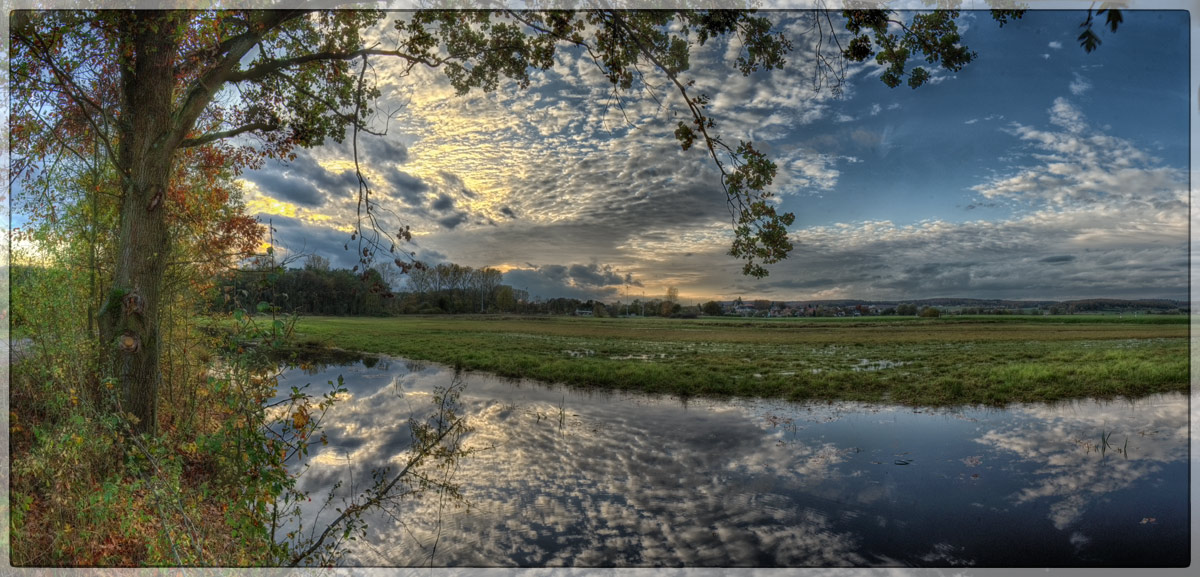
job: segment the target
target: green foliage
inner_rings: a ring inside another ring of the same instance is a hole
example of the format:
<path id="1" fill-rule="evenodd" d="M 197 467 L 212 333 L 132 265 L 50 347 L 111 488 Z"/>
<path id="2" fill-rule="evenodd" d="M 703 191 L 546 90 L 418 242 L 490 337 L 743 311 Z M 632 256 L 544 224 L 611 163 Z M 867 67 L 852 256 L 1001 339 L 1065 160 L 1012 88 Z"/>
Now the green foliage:
<path id="1" fill-rule="evenodd" d="M 71 247 L 90 244 L 87 235 L 35 236 L 45 250 L 40 265 L 13 266 L 13 311 L 28 343 L 14 360 L 11 387 L 12 486 L 17 506 L 11 542 L 15 565 L 269 565 L 277 562 L 262 510 L 288 487 L 287 472 L 261 453 L 265 434 L 253 419 L 265 422 L 260 398 L 270 384 L 239 373 L 232 379 L 209 378 L 213 343 L 189 320 L 197 296 L 188 282 L 175 282 L 163 312 L 163 387 L 159 389 L 159 435 L 148 439 L 132 433 L 137 420 L 123 409 L 120 383 L 99 371 L 95 327 L 87 322 L 103 301 L 118 312 L 128 291 L 95 289 L 96 272 L 77 265 Z M 247 343 L 281 344 L 288 326 L 275 318 L 259 331 L 241 330 L 243 352 Z M 321 403 L 308 403 L 306 395 L 293 395 L 294 407 L 312 407 L 310 420 L 298 427 L 294 418 L 277 432 L 284 437 L 311 435 Z M 169 280 L 187 280 L 173 272 Z M 57 230 L 52 222 L 44 230 Z"/>
<path id="2" fill-rule="evenodd" d="M 135 418 L 124 409 L 117 380 L 99 379 L 96 395 L 88 395 L 67 376 L 68 357 L 51 348 L 65 345 L 50 338 L 37 343 L 15 365 L 10 421 L 13 444 L 13 558 L 15 565 L 164 566 L 263 566 L 335 563 L 346 547 L 346 539 L 317 538 L 300 516 L 300 504 L 311 498 L 296 489 L 295 480 L 313 442 L 326 442 L 320 428 L 325 414 L 347 390 L 340 377 L 318 396 L 299 386 L 277 397 L 279 362 L 275 357 L 286 344 L 296 318 L 277 316 L 269 305 L 261 315 L 230 315 L 231 330 L 216 338 L 199 336 L 198 326 L 179 319 L 169 320 L 165 332 L 173 356 L 165 365 L 160 434 L 152 437 L 134 434 Z M 467 426 L 454 412 L 456 392 L 446 391 L 425 421 L 414 422 L 413 458 L 402 471 L 381 480 L 353 499 L 356 511 L 325 532 L 366 531 L 360 515 L 385 501 L 393 504 L 426 490 L 457 496 L 451 475 L 433 484 L 425 467 L 452 470 L 451 461 L 467 454 L 457 443 Z M 275 533 L 286 522 L 297 529 L 287 536 Z M 219 353 L 223 361 L 213 364 L 214 353 Z"/>
<path id="3" fill-rule="evenodd" d="M 1077 39 L 1086 52 L 1090 53 L 1097 49 L 1101 43 L 1099 36 L 1092 30 L 1093 22 L 1093 11 L 1089 7 L 1086 20 L 1079 26 L 1085 29 L 1080 34 Z M 1102 8 L 1094 13 L 1096 17 L 1107 13 L 1105 25 L 1114 33 L 1118 30 L 1119 25 L 1123 22 L 1123 15 L 1121 9 L 1109 8 Z M 1104 6 L 1109 5 L 1106 2 Z"/>
<path id="4" fill-rule="evenodd" d="M 776 165 L 749 143 L 741 142 L 736 154 L 744 160 L 733 173 L 726 174 L 724 180 L 731 202 L 741 204 L 734 240 L 728 253 L 744 260 L 743 274 L 759 278 L 767 277 L 768 271 L 761 265 L 775 263 L 787 256 L 793 247 L 787 236 L 787 229 L 794 221 L 794 213 L 777 214 L 771 200 L 772 196 L 765 188 L 771 184 L 776 173 Z M 744 204 L 743 198 L 753 198 L 748 204 Z"/>
<path id="5" fill-rule="evenodd" d="M 274 532 L 290 518 L 299 526 L 303 526 L 299 505 L 310 498 L 295 488 L 296 473 L 285 464 L 308 457 L 310 442 L 325 440 L 319 429 L 323 417 L 346 390 L 341 378 L 328 382 L 329 390 L 316 397 L 307 392 L 306 387 L 295 387 L 281 400 L 268 404 L 278 386 L 279 364 L 273 355 L 285 342 L 295 318 L 272 318 L 266 323 L 252 316 L 240 316 L 225 345 L 221 372 L 210 373 L 207 383 L 212 392 L 209 401 L 215 403 L 221 416 L 218 428 L 210 433 L 197 435 L 195 449 L 208 456 L 215 470 L 211 484 L 215 490 L 241 495 L 236 502 L 225 510 L 224 518 L 233 535 L 247 545 L 258 548 L 257 563 L 271 565 L 290 559 L 296 539 L 280 539 Z"/>
<path id="6" fill-rule="evenodd" d="M 199 518 L 195 503 L 185 504 L 187 493 L 182 476 L 182 461 L 167 438 L 151 441 L 132 437 L 128 421 L 119 408 L 119 395 L 107 380 L 96 397 L 85 396 L 70 383 L 38 382 L 29 372 L 14 373 L 11 430 L 13 440 L 12 477 L 14 494 L 18 496 L 20 522 L 13 525 L 13 562 L 17 565 L 175 565 L 202 562 L 195 549 L 180 550 L 173 547 L 186 535 L 189 542 L 196 542 L 195 528 L 186 527 L 188 517 Z M 18 367 L 45 361 L 44 351 L 36 347 L 30 356 L 22 359 Z"/>
<path id="7" fill-rule="evenodd" d="M 959 71 L 977 55 L 960 44 L 961 38 L 957 26 L 958 10 L 941 10 L 915 15 L 909 23 L 893 18 L 890 11 L 877 9 L 873 10 L 846 10 L 842 13 L 847 20 L 846 29 L 855 35 L 842 52 L 847 60 L 861 62 L 874 55 L 877 63 L 887 67 L 880 78 L 889 87 L 897 87 L 908 73 L 908 86 L 918 88 L 930 79 L 930 73 L 925 68 L 918 66 L 907 72 L 906 67 L 909 57 L 916 54 L 924 56 L 926 62 L 950 71 Z M 901 30 L 896 32 L 889 29 L 893 24 Z"/>
<path id="8" fill-rule="evenodd" d="M 926 63 L 956 73 L 976 58 L 977 54 L 961 44 L 962 39 L 955 22 L 959 15 L 958 10 L 938 10 L 914 15 L 908 23 L 897 17 L 894 11 L 883 9 L 849 9 L 842 11 L 846 21 L 846 29 L 854 35 L 842 51 L 842 56 L 849 61 L 862 62 L 873 57 L 877 63 L 887 67 L 879 78 L 889 87 L 898 87 L 907 76 L 907 85 L 915 89 L 927 83 L 933 75 L 923 65 L 907 69 L 909 58 L 922 55 Z M 1086 52 L 1093 52 L 1102 42 L 1093 29 L 1093 17 L 1107 14 L 1105 24 L 1114 33 L 1123 21 L 1122 10 L 1108 7 L 1106 3 L 1100 10 L 1088 9 L 1086 20 L 1079 26 L 1084 29 L 1077 39 Z M 1025 9 L 994 9 L 990 14 L 1000 27 L 1023 17 Z"/>

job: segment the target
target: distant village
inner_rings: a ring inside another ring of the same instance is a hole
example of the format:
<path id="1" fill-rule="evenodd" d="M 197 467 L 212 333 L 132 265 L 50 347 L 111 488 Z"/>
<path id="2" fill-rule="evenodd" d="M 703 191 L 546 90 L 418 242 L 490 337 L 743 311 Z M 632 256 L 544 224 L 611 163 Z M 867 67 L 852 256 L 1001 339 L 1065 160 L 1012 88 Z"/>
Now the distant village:
<path id="1" fill-rule="evenodd" d="M 1158 314 L 1189 314 L 1190 302 L 1165 299 L 1126 300 L 1122 299 L 1086 299 L 1066 301 L 1024 301 L 944 298 L 939 299 L 922 299 L 902 302 L 826 300 L 818 301 L 771 301 L 766 299 L 721 301 L 713 301 L 689 306 L 675 304 L 658 299 L 642 302 L 604 304 L 597 301 L 588 301 L 574 311 L 575 316 L 667 316 L 689 318 L 710 316 L 761 318 L 903 316 L 936 317 L 944 315 L 1044 315 L 1105 314 L 1125 315 Z"/>

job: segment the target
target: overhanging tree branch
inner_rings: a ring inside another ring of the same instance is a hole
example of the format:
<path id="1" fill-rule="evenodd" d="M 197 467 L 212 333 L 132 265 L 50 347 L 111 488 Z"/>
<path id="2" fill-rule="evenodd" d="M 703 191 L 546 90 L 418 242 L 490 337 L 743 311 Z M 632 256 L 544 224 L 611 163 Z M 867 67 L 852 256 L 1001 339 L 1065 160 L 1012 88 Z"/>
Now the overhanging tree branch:
<path id="1" fill-rule="evenodd" d="M 172 141 L 179 145 L 216 94 L 229 80 L 230 75 L 243 57 L 253 48 L 266 33 L 289 20 L 304 15 L 303 11 L 267 11 L 262 13 L 262 19 L 251 24 L 252 31 L 238 36 L 230 42 L 221 61 L 197 78 L 187 91 L 187 96 L 173 115 L 173 136 Z"/>
<path id="2" fill-rule="evenodd" d="M 410 68 L 417 64 L 423 64 L 432 68 L 436 68 L 448 62 L 451 58 L 429 58 L 404 52 L 399 50 L 367 49 L 361 49 L 347 52 L 320 52 L 284 59 L 268 61 L 248 69 L 230 72 L 224 79 L 236 83 L 260 80 L 286 69 L 297 67 L 308 63 L 322 61 L 347 61 L 366 56 L 386 56 L 402 58 L 410 63 Z"/>
<path id="3" fill-rule="evenodd" d="M 278 129 L 281 125 L 277 123 L 252 123 L 229 130 L 209 133 L 196 137 L 183 139 L 179 144 L 179 148 L 189 148 L 207 145 L 222 139 L 231 138 L 249 132 L 266 132 Z"/>

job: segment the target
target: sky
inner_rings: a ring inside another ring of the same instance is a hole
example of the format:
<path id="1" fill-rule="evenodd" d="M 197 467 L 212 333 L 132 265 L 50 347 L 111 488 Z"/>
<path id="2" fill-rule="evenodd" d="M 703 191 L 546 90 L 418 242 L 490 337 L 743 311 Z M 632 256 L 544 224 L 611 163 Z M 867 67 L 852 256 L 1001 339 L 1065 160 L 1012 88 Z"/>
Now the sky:
<path id="1" fill-rule="evenodd" d="M 778 210 L 797 214 L 789 234 L 796 248 L 762 280 L 741 275 L 741 262 L 727 254 L 733 226 L 716 169 L 700 150 L 681 151 L 671 135 L 679 99 L 664 88 L 657 93 L 663 104 L 635 93 L 618 108 L 593 63 L 573 51 L 560 52 L 554 68 L 535 75 L 532 87 L 456 96 L 439 72 L 421 69 L 391 85 L 386 65 L 379 63 L 385 96 L 379 110 L 398 109 L 383 137 L 361 136 L 360 155 L 378 200 L 415 232 L 410 248 L 423 261 L 501 268 L 506 283 L 538 296 L 612 300 L 659 296 L 674 285 L 684 301 L 748 299 L 801 300 L 856 298 L 877 300 L 946 297 L 1029 299 L 1116 298 L 1188 298 L 1189 24 L 1186 11 L 1128 12 L 1118 32 L 1101 31 L 1101 48 L 1087 54 L 1075 40 L 1085 13 L 1078 11 L 1034 11 L 1001 29 L 986 12 L 965 12 L 960 20 L 964 41 L 979 57 L 959 72 L 938 71 L 928 86 L 889 88 L 878 79 L 879 65 L 848 63 L 843 94 L 813 88 L 813 37 L 802 12 L 771 13 L 795 47 L 784 70 L 744 77 L 730 67 L 738 46 L 710 44 L 696 51 L 687 77 L 714 100 L 711 111 L 728 140 L 751 139 L 776 161 Z M 358 262 L 344 247 L 355 206 L 349 147 L 331 145 L 303 152 L 293 163 L 275 163 L 244 176 L 250 210 L 276 227 L 276 243 L 288 251 L 319 253 L 347 269 Z"/>
<path id="2" fill-rule="evenodd" d="M 1118 33 L 1097 28 L 1103 44 L 1089 55 L 1076 42 L 1084 11 L 1035 10 L 1000 29 L 986 11 L 965 11 L 959 21 L 964 43 L 979 55 L 960 72 L 936 71 L 928 86 L 886 88 L 875 63 L 848 63 L 842 94 L 813 88 L 813 42 L 805 12 L 769 13 L 795 46 L 785 69 L 746 77 L 732 69 L 738 46 L 713 43 L 695 49 L 686 77 L 713 100 L 709 109 L 727 141 L 751 140 L 780 167 L 772 188 L 779 210 L 797 215 L 788 233 L 796 248 L 762 280 L 741 275 L 742 262 L 728 255 L 733 225 L 716 168 L 700 149 L 682 151 L 672 135 L 681 99 L 662 84 L 653 93 L 630 93 L 618 106 L 597 67 L 576 51 L 560 51 L 553 69 L 535 73 L 526 91 L 505 83 L 494 93 L 456 96 L 441 72 L 418 68 L 402 79 L 386 61 L 373 61 L 384 95 L 376 110 L 393 111 L 384 136 L 361 135 L 359 157 L 389 229 L 409 225 L 415 237 L 407 247 L 421 260 L 501 269 L 506 283 L 538 297 L 619 300 L 660 297 L 676 286 L 684 302 L 765 298 L 776 300 L 862 299 L 893 300 L 945 297 L 1028 299 L 1119 298 L 1188 298 L 1190 25 L 1187 11 L 1127 11 Z M 242 175 L 249 212 L 272 224 L 277 249 L 285 253 L 317 253 L 346 269 L 358 263 L 355 253 L 345 250 L 357 207 L 350 144 L 329 143 Z"/>

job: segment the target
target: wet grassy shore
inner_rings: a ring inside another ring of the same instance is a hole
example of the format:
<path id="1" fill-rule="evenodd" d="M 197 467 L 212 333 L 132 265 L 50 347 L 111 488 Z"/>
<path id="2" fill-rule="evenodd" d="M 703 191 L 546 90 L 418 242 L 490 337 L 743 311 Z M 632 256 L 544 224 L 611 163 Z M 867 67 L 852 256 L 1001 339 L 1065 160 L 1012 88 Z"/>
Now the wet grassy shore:
<path id="1" fill-rule="evenodd" d="M 580 386 L 696 396 L 752 396 L 802 400 L 846 400 L 932 406 L 963 404 L 1003 405 L 1008 403 L 1088 398 L 1131 397 L 1189 389 L 1188 318 L 1184 316 L 945 317 L 936 319 L 884 317 L 833 319 L 773 319 L 703 318 L 699 319 L 466 316 L 406 316 L 382 318 L 305 317 L 296 326 L 297 343 L 428 360 L 505 376 Z"/>

